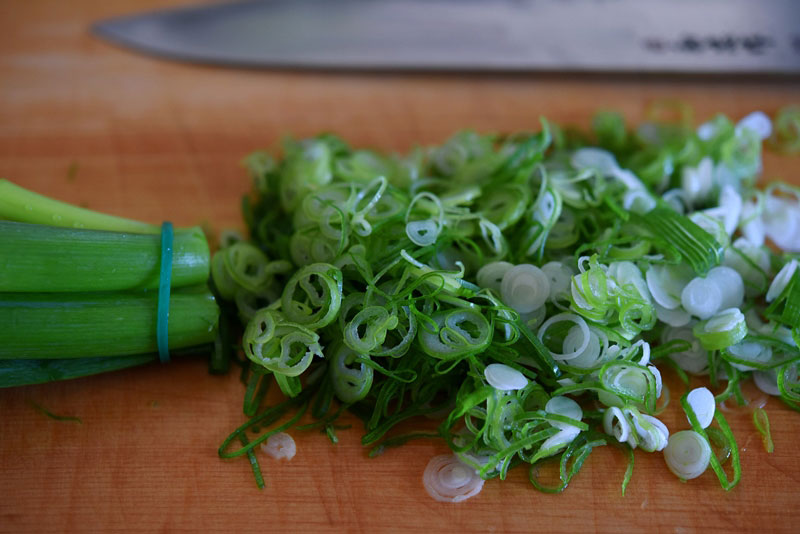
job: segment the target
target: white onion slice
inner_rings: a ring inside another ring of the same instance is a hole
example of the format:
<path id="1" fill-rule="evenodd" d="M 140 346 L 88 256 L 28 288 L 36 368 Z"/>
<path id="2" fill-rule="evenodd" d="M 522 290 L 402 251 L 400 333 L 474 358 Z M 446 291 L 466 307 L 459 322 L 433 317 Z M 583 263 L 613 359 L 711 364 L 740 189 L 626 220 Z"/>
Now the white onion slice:
<path id="1" fill-rule="evenodd" d="M 656 382 L 656 397 L 659 398 L 661 397 L 663 382 L 661 374 L 659 369 L 654 365 L 651 364 L 646 366 L 650 370 L 654 377 Z"/>
<path id="2" fill-rule="evenodd" d="M 741 195 L 730 185 L 725 185 L 721 192 L 719 201 L 721 209 L 725 210 L 723 221 L 726 230 L 729 235 L 732 235 L 738 225 L 742 212 L 742 207 L 743 203 Z"/>
<path id="3" fill-rule="evenodd" d="M 625 194 L 623 198 L 623 208 L 641 215 L 646 214 L 656 207 L 656 199 L 645 190 L 639 189 L 629 189 Z"/>
<path id="4" fill-rule="evenodd" d="M 479 222 L 479 226 L 483 239 L 495 254 L 501 254 L 505 245 L 505 240 L 499 227 L 491 221 L 482 218 Z"/>
<path id="5" fill-rule="evenodd" d="M 276 460 L 290 460 L 296 455 L 296 444 L 292 437 L 288 434 L 283 432 L 279 432 L 269 437 L 265 443 L 261 445 L 261 450 Z"/>
<path id="6" fill-rule="evenodd" d="M 758 205 L 755 201 L 749 200 L 743 203 L 740 221 L 743 236 L 754 246 L 759 246 L 763 245 L 765 237 L 765 226 L 763 220 L 761 219 Z"/>
<path id="7" fill-rule="evenodd" d="M 733 268 L 739 274 L 745 284 L 744 291 L 748 297 L 754 297 L 761 294 L 761 288 L 766 282 L 766 274 L 769 270 L 770 266 L 769 254 L 764 247 L 754 245 L 745 238 L 738 238 L 730 247 L 726 248 L 722 266 Z"/>
<path id="8" fill-rule="evenodd" d="M 570 288 L 571 296 L 574 303 L 576 307 L 582 310 L 591 310 L 592 308 L 582 293 L 581 285 L 579 275 L 576 275 L 571 281 Z"/>
<path id="9" fill-rule="evenodd" d="M 740 307 L 744 300 L 744 285 L 741 275 L 735 270 L 729 267 L 723 266 L 718 266 L 709 271 L 706 279 L 716 283 L 720 290 L 722 297 L 720 309 Z"/>
<path id="10" fill-rule="evenodd" d="M 630 424 L 620 408 L 613 406 L 605 411 L 603 419 L 603 425 L 605 433 L 614 437 L 620 442 L 624 442 L 628 440 L 630 435 Z"/>
<path id="11" fill-rule="evenodd" d="M 742 341 L 727 348 L 732 355 L 738 358 L 756 363 L 766 363 L 772 358 L 772 351 L 771 347 L 756 342 L 746 341 Z M 731 362 L 731 365 L 740 370 L 745 371 L 756 369 L 744 364 Z"/>
<path id="12" fill-rule="evenodd" d="M 721 221 L 728 235 L 732 235 L 739 223 L 743 208 L 743 202 L 741 197 L 737 191 L 731 185 L 727 184 L 722 188 L 719 199 L 719 206 L 705 210 L 702 212 Z"/>
<path id="13" fill-rule="evenodd" d="M 435 243 L 439 233 L 440 228 L 436 221 L 429 219 L 419 221 L 411 221 L 406 224 L 406 234 L 413 243 L 419 246 L 427 246 Z"/>
<path id="14" fill-rule="evenodd" d="M 786 198 L 771 195 L 766 197 L 766 203 L 762 218 L 764 223 L 766 236 L 770 238 L 778 247 L 787 252 L 800 252 L 800 205 L 797 201 L 793 202 Z"/>
<path id="15" fill-rule="evenodd" d="M 793 259 L 782 268 L 775 277 L 770 286 L 767 292 L 766 297 L 767 302 L 771 302 L 780 296 L 784 289 L 786 288 L 798 267 L 798 263 L 796 259 Z"/>
<path id="16" fill-rule="evenodd" d="M 561 296 L 568 298 L 570 291 L 570 285 L 573 274 L 573 270 L 561 262 L 554 261 L 544 264 L 541 268 L 542 272 L 546 275 L 550 283 L 550 291 L 549 296 L 550 300 L 554 300 Z"/>
<path id="17" fill-rule="evenodd" d="M 613 176 L 620 168 L 613 154 L 603 149 L 591 147 L 578 149 L 574 151 L 571 158 L 571 162 L 574 167 L 579 170 L 586 169 L 592 169 L 605 176 Z"/>
<path id="18" fill-rule="evenodd" d="M 667 309 L 654 302 L 654 307 L 658 320 L 674 327 L 679 327 L 687 325 L 691 320 L 691 315 L 680 307 L 673 309 Z"/>
<path id="19" fill-rule="evenodd" d="M 582 432 L 578 427 L 572 426 L 563 430 L 559 430 L 556 434 L 544 440 L 540 446 L 540 450 L 544 451 L 568 445 Z"/>
<path id="20" fill-rule="evenodd" d="M 612 278 L 620 285 L 632 285 L 643 299 L 649 302 L 652 300 L 650 292 L 639 267 L 631 261 L 621 261 L 611 263 L 608 267 L 608 275 Z"/>
<path id="21" fill-rule="evenodd" d="M 543 451 L 559 448 L 571 442 L 581 432 L 580 428 L 570 424 L 559 421 L 550 421 L 550 424 L 559 429 L 558 433 L 546 439 L 539 448 Z M 545 412 L 566 417 L 580 421 L 583 416 L 583 411 L 578 403 L 568 397 L 560 396 L 551 398 L 544 407 Z"/>
<path id="22" fill-rule="evenodd" d="M 434 456 L 426 466 L 423 476 L 423 485 L 430 496 L 440 502 L 460 502 L 478 494 L 482 489 L 484 481 L 473 468 L 465 464 L 454 454 Z"/>
<path id="23" fill-rule="evenodd" d="M 563 342 L 562 349 L 565 354 L 573 353 L 581 347 L 586 347 L 583 351 L 574 358 L 570 359 L 569 364 L 572 366 L 585 369 L 595 367 L 601 359 L 601 354 L 602 350 L 600 338 L 595 330 L 590 327 L 589 341 L 586 345 L 583 329 L 579 326 L 575 324 L 569 331 Z M 607 336 L 605 336 L 605 345 L 607 346 Z"/>
<path id="24" fill-rule="evenodd" d="M 604 405 L 608 407 L 616 407 L 621 408 L 625 406 L 625 402 L 618 396 L 610 392 L 603 390 L 598 391 L 598 401 Z"/>
<path id="25" fill-rule="evenodd" d="M 702 319 L 707 319 L 714 315 L 720 308 L 723 297 L 722 293 L 718 285 L 713 281 L 705 278 L 697 277 L 692 280 L 683 290 L 681 294 L 681 303 L 687 312 Z"/>
<path id="26" fill-rule="evenodd" d="M 623 169 L 619 168 L 613 174 L 613 176 L 630 190 L 636 190 L 647 191 L 647 187 L 643 183 L 633 172 L 628 169 Z"/>
<path id="27" fill-rule="evenodd" d="M 504 364 L 494 363 L 487 366 L 484 371 L 484 375 L 489 385 L 499 390 L 508 391 L 522 389 L 527 386 L 528 380 L 521 372 Z"/>
<path id="28" fill-rule="evenodd" d="M 735 133 L 738 137 L 743 129 L 748 129 L 755 133 L 762 141 L 770 137 L 772 133 L 772 121 L 766 114 L 761 111 L 754 111 L 743 118 L 738 122 L 735 131 Z"/>
<path id="29" fill-rule="evenodd" d="M 545 406 L 545 412 L 566 417 L 577 421 L 581 420 L 583 413 L 579 404 L 573 400 L 565 396 L 557 396 L 550 399 Z M 580 431 L 577 427 L 568 423 L 557 421 L 550 421 L 551 425 L 562 430 L 568 430 L 572 429 Z"/>
<path id="30" fill-rule="evenodd" d="M 633 414 L 631 418 L 642 449 L 649 452 L 662 451 L 667 446 L 669 437 L 669 431 L 665 424 L 653 416 L 639 413 Z M 648 423 L 654 427 L 652 431 L 645 428 L 641 421 Z"/>
<path id="31" fill-rule="evenodd" d="M 545 190 L 537 200 L 534 214 L 534 218 L 546 225 L 551 225 L 558 217 L 561 211 L 560 205 L 551 191 Z"/>
<path id="32" fill-rule="evenodd" d="M 681 179 L 681 185 L 687 199 L 692 203 L 702 200 L 709 194 L 713 185 L 713 175 L 714 165 L 711 157 L 705 157 L 699 163 L 697 167 L 684 167 Z"/>
<path id="33" fill-rule="evenodd" d="M 625 349 L 625 354 L 634 354 L 641 349 L 642 356 L 639 360 L 639 365 L 648 365 L 650 361 L 650 353 L 651 351 L 650 344 L 642 339 L 632 344 L 629 348 Z"/>
<path id="34" fill-rule="evenodd" d="M 777 372 L 774 368 L 769 370 L 763 371 L 758 370 L 753 372 L 753 376 L 754 382 L 758 389 L 769 395 L 776 396 L 780 396 L 780 391 L 777 385 Z"/>
<path id="35" fill-rule="evenodd" d="M 650 266 L 645 275 L 647 286 L 655 302 L 666 309 L 674 309 L 679 307 L 681 303 L 681 294 L 686 285 L 692 280 L 692 272 L 690 268 L 681 264 L 680 266 L 660 265 L 655 264 Z"/>
<path id="36" fill-rule="evenodd" d="M 682 340 L 687 341 L 691 344 L 691 348 L 686 351 L 671 354 L 670 356 L 682 370 L 686 371 L 693 374 L 704 374 L 707 372 L 708 362 L 707 351 L 703 349 L 699 341 L 695 338 L 691 326 L 675 328 L 668 327 L 664 331 L 662 341 L 665 343 L 674 340 Z"/>
<path id="37" fill-rule="evenodd" d="M 709 121 L 702 124 L 698 127 L 696 131 L 698 138 L 704 141 L 708 141 L 716 135 L 717 129 L 716 125 L 711 121 Z"/>
<path id="38" fill-rule="evenodd" d="M 708 467 L 711 455 L 711 448 L 708 442 L 699 434 L 691 430 L 685 430 L 674 434 L 669 438 L 667 446 L 664 450 L 664 457 L 668 467 L 675 475 L 682 479 L 687 480 L 699 477 Z"/>
<path id="39" fill-rule="evenodd" d="M 548 278 L 540 268 L 530 264 L 519 264 L 508 270 L 504 276 L 501 285 L 501 297 L 504 303 L 520 313 L 528 313 L 542 306 L 550 296 L 550 284 Z"/>
<path id="40" fill-rule="evenodd" d="M 552 449 L 561 447 L 568 444 L 573 441 L 576 436 L 580 433 L 580 429 L 576 427 L 567 425 L 567 428 L 563 429 L 543 442 L 539 450 L 546 451 Z"/>
<path id="41" fill-rule="evenodd" d="M 511 263 L 503 261 L 499 261 L 497 262 L 490 262 L 481 267 L 477 273 L 476 278 L 479 287 L 492 289 L 500 293 L 502 280 L 505 275 L 513 266 Z"/>
<path id="42" fill-rule="evenodd" d="M 678 213 L 682 215 L 685 213 L 686 209 L 685 207 L 688 202 L 684 198 L 684 193 L 682 189 L 672 189 L 662 193 L 662 199 L 666 202 Z"/>
<path id="43" fill-rule="evenodd" d="M 693 390 L 687 395 L 687 401 L 694 412 L 701 427 L 705 429 L 710 425 L 713 420 L 716 404 L 714 396 L 706 387 L 701 387 Z"/>

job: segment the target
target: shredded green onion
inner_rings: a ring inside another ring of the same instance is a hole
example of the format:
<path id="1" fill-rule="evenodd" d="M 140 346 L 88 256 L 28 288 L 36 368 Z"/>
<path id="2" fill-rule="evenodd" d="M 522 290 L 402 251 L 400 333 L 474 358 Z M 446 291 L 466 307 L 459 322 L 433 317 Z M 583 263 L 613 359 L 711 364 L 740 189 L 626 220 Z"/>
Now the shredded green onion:
<path id="1" fill-rule="evenodd" d="M 219 451 L 222 457 L 244 455 L 257 443 L 295 423 L 284 419 L 309 407 L 316 422 L 301 428 L 320 428 L 336 443 L 334 422 L 345 408 L 364 421 L 363 443 L 375 454 L 416 437 L 441 436 L 461 462 L 445 472 L 457 478 L 472 470 L 483 478 L 504 478 L 513 466 L 529 464 L 531 485 L 544 492 L 563 492 L 596 445 L 613 444 L 624 449 L 630 458 L 622 486 L 623 495 L 632 475 L 635 448 L 648 452 L 668 450 L 676 435 L 703 453 L 727 490 L 741 478 L 738 451 L 729 427 L 714 403 L 741 396 L 740 385 L 754 369 L 776 369 L 775 386 L 787 402 L 799 403 L 800 269 L 792 272 L 794 238 L 777 232 L 786 221 L 800 221 L 800 192 L 788 186 L 770 186 L 765 193 L 753 188 L 761 165 L 761 144 L 773 127 L 768 117 L 756 112 L 735 123 L 720 115 L 693 131 L 688 110 L 680 108 L 680 123 L 651 121 L 629 131 L 619 115 L 605 113 L 595 118 L 592 137 L 543 122 L 539 132 L 503 136 L 461 132 L 440 145 L 397 156 L 352 148 L 331 134 L 287 143 L 283 160 L 257 153 L 246 160 L 255 188 L 243 205 L 251 240 L 235 242 L 218 252 L 211 265 L 215 288 L 246 326 L 241 347 L 261 375 L 250 380 L 245 403 L 253 418 L 229 436 Z M 710 374 L 712 386 L 728 380 L 718 397 L 701 387 L 681 401 L 694 431 L 672 435 L 657 417 L 669 402 L 660 382 L 663 364 L 674 368 L 688 385 L 689 374 Z M 437 433 L 391 434 L 398 424 L 423 415 L 439 419 Z M 290 398 L 277 406 L 260 408 L 259 383 L 273 378 Z M 729 480 L 708 438 L 721 436 L 730 452 L 733 477 Z M 542 481 L 538 471 L 554 460 L 559 478 L 552 486 Z M 252 425 L 264 431 L 235 452 L 231 446 Z M 779 137 L 795 123 L 792 114 L 775 125 Z M 768 237 L 784 250 L 783 255 L 763 245 Z"/>

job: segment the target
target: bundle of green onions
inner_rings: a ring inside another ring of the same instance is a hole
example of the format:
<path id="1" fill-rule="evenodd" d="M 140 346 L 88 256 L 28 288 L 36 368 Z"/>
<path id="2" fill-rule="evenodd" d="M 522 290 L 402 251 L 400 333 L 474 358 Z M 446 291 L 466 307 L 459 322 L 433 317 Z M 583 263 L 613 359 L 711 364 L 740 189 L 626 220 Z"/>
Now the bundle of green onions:
<path id="1" fill-rule="evenodd" d="M 752 376 L 760 388 L 796 409 L 800 406 L 800 268 L 800 189 L 782 183 L 756 189 L 763 140 L 770 138 L 787 147 L 797 144 L 800 110 L 788 109 L 774 122 L 758 111 L 735 123 L 720 115 L 696 129 L 685 123 L 648 122 L 631 132 L 616 113 L 598 114 L 588 134 L 543 122 L 539 132 L 505 136 L 460 132 L 439 147 L 415 149 L 404 157 L 354 149 L 332 134 L 286 143 L 282 160 L 257 152 L 246 159 L 255 189 L 242 205 L 251 240 L 234 237 L 211 260 L 215 289 L 245 327 L 242 340 L 247 421 L 222 443 L 220 457 L 249 456 L 259 486 L 264 485 L 254 448 L 291 428 L 322 428 L 335 443 L 335 420 L 346 408 L 363 419 L 366 431 L 361 442 L 375 453 L 417 437 L 440 437 L 451 447 L 454 457 L 433 460 L 423 480 L 436 499 L 458 501 L 476 493 L 486 478 L 504 477 L 511 466 L 528 464 L 532 485 L 543 491 L 563 491 L 594 447 L 611 443 L 628 451 L 630 460 L 622 492 L 633 470 L 633 448 L 664 452 L 668 467 L 684 480 L 700 475 L 710 463 L 726 490 L 738 483 L 741 468 L 734 436 L 717 404 L 732 398 L 744 403 L 740 385 Z M 656 416 L 664 403 L 659 366 L 686 375 L 708 375 L 717 396 L 700 387 L 681 399 L 691 430 L 672 434 Z M 387 436 L 397 424 L 424 414 L 441 419 L 437 431 Z M 559 459 L 560 484 L 547 488 L 537 477 L 539 463 L 554 456 Z M 264 405 L 264 393 L 273 378 L 288 399 L 278 405 Z M 728 458 L 711 451 L 711 440 L 729 453 L 733 476 L 729 481 L 722 465 Z M 296 426 L 309 408 L 315 423 Z"/>
<path id="2" fill-rule="evenodd" d="M 5 180 L 0 182 L 0 326 L 0 388 L 79 377 L 133 366 L 157 359 L 158 290 L 163 272 L 161 227 L 101 214 L 52 200 L 21 188 Z M 209 247 L 199 227 L 175 231 L 172 244 L 171 279 L 166 322 L 166 347 L 172 351 L 206 345 L 215 340 L 219 309 L 206 284 L 209 276 Z"/>

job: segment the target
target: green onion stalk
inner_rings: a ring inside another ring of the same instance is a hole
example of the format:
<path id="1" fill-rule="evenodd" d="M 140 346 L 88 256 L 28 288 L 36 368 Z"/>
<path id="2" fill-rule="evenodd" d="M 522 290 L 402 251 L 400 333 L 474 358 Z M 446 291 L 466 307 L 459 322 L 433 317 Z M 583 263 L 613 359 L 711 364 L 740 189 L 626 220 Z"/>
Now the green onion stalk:
<path id="1" fill-rule="evenodd" d="M 130 367 L 159 359 L 157 337 L 159 289 L 163 269 L 160 227 L 86 210 L 39 195 L 5 180 L 0 181 L 0 320 L 0 388 L 75 378 Z M 170 293 L 167 311 L 165 347 L 173 354 L 205 352 L 214 344 L 218 331 L 219 308 L 207 285 L 210 273 L 210 254 L 206 239 L 199 227 L 175 230 L 172 246 Z"/>
<path id="2" fill-rule="evenodd" d="M 632 474 L 634 449 L 657 453 L 667 448 L 671 431 L 657 417 L 669 399 L 660 372 L 668 367 L 682 375 L 708 375 L 720 394 L 703 397 L 712 406 L 731 397 L 745 402 L 739 387 L 751 377 L 792 407 L 800 406 L 798 370 L 800 333 L 800 189 L 783 183 L 757 188 L 763 141 L 794 149 L 797 110 L 786 110 L 774 122 L 760 111 L 734 122 L 721 114 L 704 124 L 647 122 L 632 130 L 618 114 L 601 113 L 586 133 L 542 121 L 538 131 L 506 135 L 459 132 L 440 146 L 416 148 L 404 155 L 354 148 L 332 134 L 285 142 L 281 158 L 259 151 L 244 160 L 254 187 L 241 204 L 250 238 L 235 239 L 215 254 L 210 271 L 231 322 L 243 325 L 239 363 L 247 390 L 243 411 L 249 419 L 222 443 L 220 457 L 248 456 L 278 432 L 316 427 L 336 442 L 335 420 L 347 409 L 364 421 L 363 443 L 375 454 L 417 438 L 440 438 L 451 448 L 461 466 L 483 478 L 505 478 L 509 469 L 525 465 L 536 489 L 562 492 L 596 446 L 613 445 L 626 453 L 630 465 L 622 477 L 624 491 Z M 726 491 L 739 482 L 740 469 L 735 439 L 721 412 L 714 418 L 719 428 L 702 429 L 693 410 L 684 402 L 693 434 L 682 434 L 675 448 L 690 446 L 701 452 L 717 437 L 732 452 L 734 476 L 728 479 L 716 454 L 709 461 Z M 552 486 L 539 480 L 539 468 L 551 460 L 557 463 L 559 482 Z M 424 426 L 407 434 L 395 429 L 421 420 L 420 415 L 439 420 L 436 433 Z M 267 404 L 261 390 L 273 381 L 287 397 L 281 404 Z M 295 425 L 306 411 L 316 423 Z M 755 423 L 763 430 L 767 415 L 759 413 Z"/>

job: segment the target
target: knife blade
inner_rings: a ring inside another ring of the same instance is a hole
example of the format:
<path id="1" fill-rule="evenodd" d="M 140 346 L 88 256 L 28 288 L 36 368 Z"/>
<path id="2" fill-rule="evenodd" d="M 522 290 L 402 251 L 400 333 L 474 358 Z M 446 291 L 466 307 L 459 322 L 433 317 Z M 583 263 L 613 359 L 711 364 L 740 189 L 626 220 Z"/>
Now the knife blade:
<path id="1" fill-rule="evenodd" d="M 800 3 L 795 0 L 247 0 L 192 7 L 183 7 L 109 19 L 93 25 L 93 33 L 107 40 L 142 53 L 175 60 L 238 67 L 405 70 L 584 71 L 800 74 Z"/>

